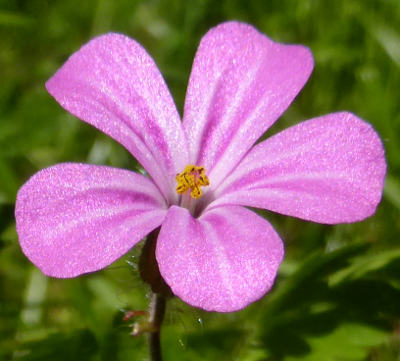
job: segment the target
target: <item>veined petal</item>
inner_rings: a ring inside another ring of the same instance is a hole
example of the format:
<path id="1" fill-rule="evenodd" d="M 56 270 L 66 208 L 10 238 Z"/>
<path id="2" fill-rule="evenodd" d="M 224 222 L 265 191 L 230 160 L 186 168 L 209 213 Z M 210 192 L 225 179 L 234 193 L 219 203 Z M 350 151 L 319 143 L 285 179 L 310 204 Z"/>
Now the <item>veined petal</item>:
<path id="1" fill-rule="evenodd" d="M 287 45 L 274 42 L 248 24 L 234 22 L 227 22 L 210 30 L 202 39 L 195 58 L 191 74 L 185 103 L 183 125 L 189 142 L 191 161 L 206 168 L 212 186 L 216 187 L 235 166 L 256 141 L 275 121 L 282 114 L 305 84 L 313 68 L 313 61 L 311 53 L 306 47 L 298 45 Z"/>
<path id="2" fill-rule="evenodd" d="M 361 220 L 373 214 L 381 199 L 386 167 L 383 147 L 380 139 L 372 127 L 351 113 L 343 112 L 331 114 L 310 120 L 285 130 L 254 147 L 216 192 L 216 201 L 210 207 L 226 204 L 237 204 L 263 208 L 312 221 L 329 224 L 353 222 Z"/>
<path id="3" fill-rule="evenodd" d="M 166 215 L 166 207 L 164 199 L 154 184 L 147 178 L 129 171 L 109 167 L 67 163 L 57 165 L 43 170 L 34 175 L 19 191 L 15 209 L 17 231 L 22 250 L 30 260 L 48 276 L 64 278 L 72 277 L 104 268 L 124 254 L 151 231 L 160 225 Z"/>
<path id="4" fill-rule="evenodd" d="M 242 207 L 234 206 L 216 208 L 203 214 L 200 218 L 196 219 L 184 208 L 173 206 L 169 210 L 160 232 L 157 242 L 156 255 L 161 275 L 177 296 L 189 304 L 209 311 L 228 312 L 239 310 L 262 297 L 272 286 L 284 253 L 282 241 L 269 223 L 254 213 Z"/>
<path id="5" fill-rule="evenodd" d="M 165 83 L 155 63 L 145 50 L 135 41 L 123 35 L 110 33 L 93 39 L 70 57 L 67 61 L 46 84 L 47 90 L 63 107 L 74 115 L 104 132 L 126 147 L 148 172 L 168 200 L 177 199 L 174 177 L 187 163 L 187 152 L 182 152 L 186 147 L 186 142 L 177 110 Z"/>

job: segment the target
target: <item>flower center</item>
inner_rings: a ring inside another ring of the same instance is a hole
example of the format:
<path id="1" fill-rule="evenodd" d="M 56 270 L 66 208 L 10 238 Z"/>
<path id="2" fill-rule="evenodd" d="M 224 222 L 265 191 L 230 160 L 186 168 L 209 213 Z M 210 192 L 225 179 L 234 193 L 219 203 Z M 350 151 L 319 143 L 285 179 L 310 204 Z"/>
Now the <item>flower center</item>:
<path id="1" fill-rule="evenodd" d="M 195 199 L 200 198 L 203 192 L 200 187 L 210 185 L 209 180 L 205 173 L 205 168 L 201 166 L 196 166 L 191 164 L 186 166 L 183 172 L 179 173 L 176 177 L 177 185 L 176 190 L 178 194 L 182 194 L 189 190 L 190 190 L 190 196 Z"/>

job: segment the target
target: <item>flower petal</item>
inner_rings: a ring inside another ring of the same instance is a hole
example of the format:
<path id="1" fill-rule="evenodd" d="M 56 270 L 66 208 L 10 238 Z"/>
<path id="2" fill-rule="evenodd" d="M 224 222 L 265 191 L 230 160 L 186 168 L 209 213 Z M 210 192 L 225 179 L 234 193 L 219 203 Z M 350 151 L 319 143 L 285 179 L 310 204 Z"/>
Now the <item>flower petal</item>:
<path id="1" fill-rule="evenodd" d="M 283 257 L 283 246 L 282 241 L 269 223 L 254 213 L 242 207 L 233 206 L 216 208 L 204 214 L 198 219 L 193 218 L 187 209 L 174 206 L 169 210 L 161 229 L 157 243 L 156 256 L 162 276 L 175 294 L 190 305 L 210 311 L 227 312 L 235 311 L 243 308 L 262 297 L 272 287 L 280 263 Z"/>
<path id="2" fill-rule="evenodd" d="M 184 127 L 190 147 L 191 159 L 195 164 L 204 166 L 207 170 L 212 185 L 217 186 L 263 133 L 268 129 L 290 104 L 306 82 L 313 68 L 312 54 L 306 47 L 297 45 L 287 45 L 274 42 L 249 25 L 236 22 L 227 22 L 210 30 L 202 39 L 194 61 L 188 88 L 184 110 Z"/>
<path id="3" fill-rule="evenodd" d="M 383 146 L 377 134 L 372 127 L 351 113 L 341 112 L 316 118 L 287 129 L 254 147 L 217 191 L 215 195 L 217 199 L 210 207 L 226 204 L 238 204 L 263 208 L 285 214 L 317 222 L 331 224 L 359 221 L 373 214 L 381 198 L 386 168 Z"/>
<path id="4" fill-rule="evenodd" d="M 16 207 L 16 224 L 20 243 L 23 251 L 29 259 L 47 275 L 62 278 L 72 277 L 104 268 L 124 254 L 150 232 L 161 224 L 166 214 L 164 199 L 150 180 L 138 174 L 124 170 L 107 167 L 68 163 L 54 166 L 43 170 L 34 175 L 18 192 Z"/>
<path id="5" fill-rule="evenodd" d="M 180 172 L 188 162 L 186 153 L 181 150 L 186 148 L 186 142 L 177 110 L 164 81 L 154 62 L 148 54 L 137 42 L 123 35 L 112 33 L 95 38 L 70 57 L 67 61 L 46 84 L 47 90 L 65 109 L 84 121 L 94 126 L 115 139 L 131 152 L 152 177 L 166 198 L 170 200 L 177 199 L 175 189 L 175 175 Z"/>

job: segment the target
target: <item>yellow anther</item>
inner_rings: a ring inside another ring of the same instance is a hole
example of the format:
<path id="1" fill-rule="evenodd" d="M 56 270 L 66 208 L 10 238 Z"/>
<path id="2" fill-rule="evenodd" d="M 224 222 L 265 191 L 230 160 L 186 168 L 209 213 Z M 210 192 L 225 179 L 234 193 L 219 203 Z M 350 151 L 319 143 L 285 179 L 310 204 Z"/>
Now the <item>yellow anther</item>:
<path id="1" fill-rule="evenodd" d="M 182 173 L 177 174 L 176 178 L 177 184 L 176 190 L 178 194 L 182 194 L 190 189 L 190 193 L 191 197 L 196 199 L 202 197 L 202 191 L 200 186 L 209 186 L 209 180 L 205 173 L 205 168 L 201 166 L 187 165 Z"/>

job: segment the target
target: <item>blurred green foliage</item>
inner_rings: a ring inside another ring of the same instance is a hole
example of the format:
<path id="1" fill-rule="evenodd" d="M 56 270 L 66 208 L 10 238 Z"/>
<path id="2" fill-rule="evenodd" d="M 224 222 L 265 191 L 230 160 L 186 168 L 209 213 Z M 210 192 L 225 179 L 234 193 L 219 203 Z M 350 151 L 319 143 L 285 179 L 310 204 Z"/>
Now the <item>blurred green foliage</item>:
<path id="1" fill-rule="evenodd" d="M 41 168 L 65 161 L 97 163 L 132 169 L 138 165 L 120 145 L 65 112 L 45 91 L 44 83 L 71 54 L 92 37 L 110 31 L 122 32 L 140 41 L 155 59 L 164 75 L 181 111 L 192 60 L 201 36 L 211 27 L 222 21 L 233 19 L 249 22 L 277 41 L 306 44 L 313 51 L 317 65 L 309 82 L 287 112 L 267 134 L 271 134 L 302 120 L 338 110 L 349 110 L 369 121 L 381 135 L 387 152 L 388 174 L 383 200 L 375 216 L 358 224 L 331 226 L 318 225 L 283 216 L 262 212 L 274 225 L 286 243 L 286 256 L 274 290 L 262 300 L 235 314 L 215 314 L 193 309 L 176 299 L 170 302 L 162 339 L 165 360 L 233 360 L 256 361 L 268 360 L 347 361 L 365 360 L 378 361 L 400 360 L 400 110 L 400 2 L 396 0 L 338 0 L 332 1 L 296 0 L 191 0 L 150 1 L 120 0 L 53 1 L 41 0 L 0 0 L 0 356 L 0 360 L 144 360 L 147 356 L 145 338 L 131 338 L 129 324 L 121 322 L 124 310 L 146 308 L 148 288 L 139 280 L 137 265 L 139 250 L 135 250 L 102 272 L 70 280 L 48 279 L 32 266 L 22 253 L 17 242 L 13 214 L 16 192 L 28 177 Z"/>

